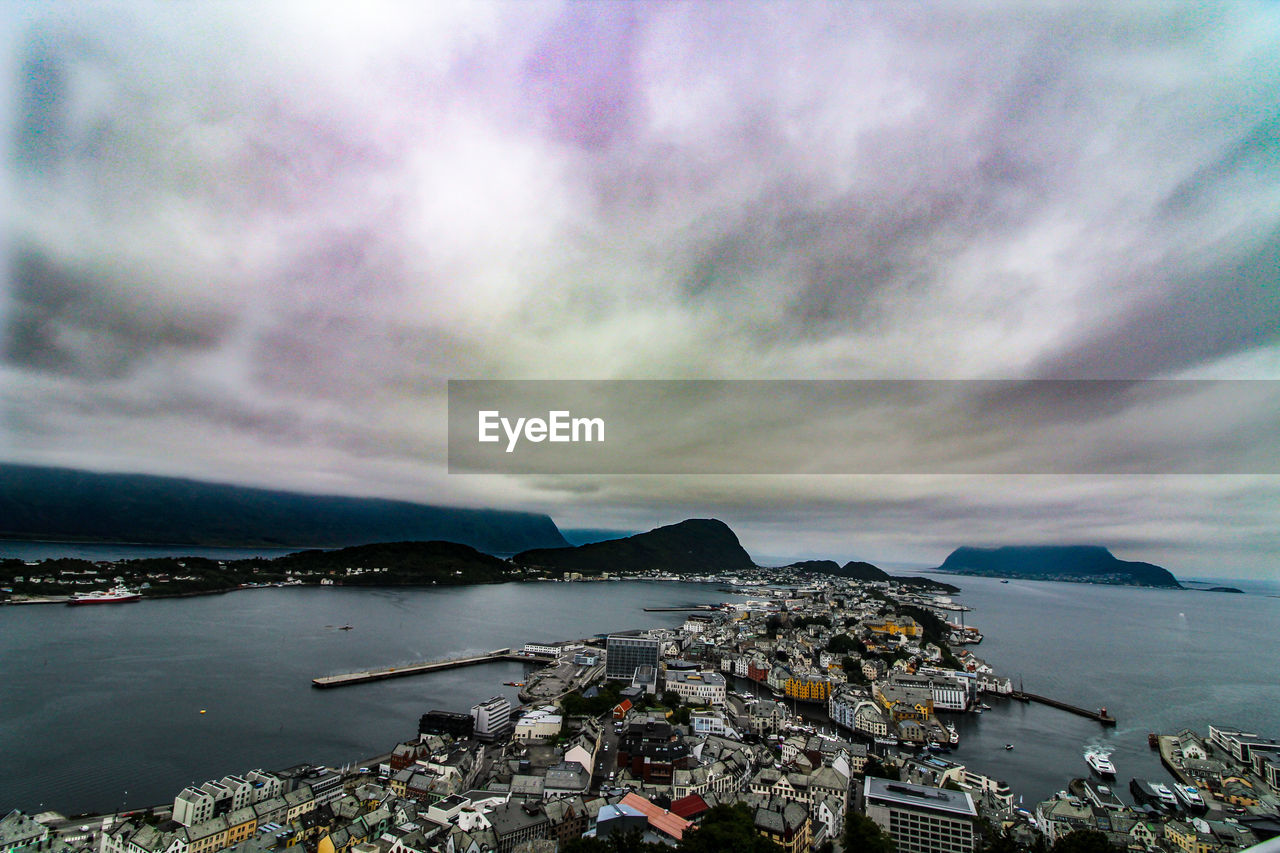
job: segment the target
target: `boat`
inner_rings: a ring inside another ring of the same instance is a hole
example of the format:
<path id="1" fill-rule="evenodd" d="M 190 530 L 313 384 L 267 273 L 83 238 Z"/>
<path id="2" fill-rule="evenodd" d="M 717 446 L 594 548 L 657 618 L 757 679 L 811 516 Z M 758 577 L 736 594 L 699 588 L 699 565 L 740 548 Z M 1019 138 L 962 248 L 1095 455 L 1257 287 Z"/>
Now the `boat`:
<path id="1" fill-rule="evenodd" d="M 1085 753 L 1085 761 L 1099 776 L 1115 778 L 1116 770 L 1114 765 L 1110 760 L 1108 754 L 1094 750 L 1090 750 Z"/>
<path id="2" fill-rule="evenodd" d="M 1162 803 L 1149 781 L 1133 777 L 1130 782 L 1130 792 L 1137 803 L 1158 811 L 1162 811 Z"/>
<path id="3" fill-rule="evenodd" d="M 1007 584 L 1011 581 L 1007 580 L 1001 580 L 1000 582 L 1003 584 Z"/>
<path id="4" fill-rule="evenodd" d="M 109 590 L 97 590 L 90 592 L 75 594 L 67 601 L 68 605 L 108 604 L 134 602 L 140 600 L 142 596 L 139 592 L 134 591 L 122 586 L 116 586 Z"/>
<path id="5" fill-rule="evenodd" d="M 959 744 L 959 735 L 954 723 L 947 723 L 946 728 L 948 734 L 949 742 L 952 746 Z"/>
<path id="6" fill-rule="evenodd" d="M 1004 746 L 1005 750 L 1012 750 L 1014 749 L 1014 745 L 1010 743 L 1008 743 Z"/>
<path id="7" fill-rule="evenodd" d="M 1149 784 L 1159 800 L 1160 804 L 1168 809 L 1173 810 L 1178 807 L 1178 801 L 1168 787 L 1159 782 L 1150 782 Z"/>
<path id="8" fill-rule="evenodd" d="M 525 682 L 513 681 L 504 682 L 504 685 L 508 686 L 521 687 L 525 686 Z"/>
<path id="9" fill-rule="evenodd" d="M 1206 804 L 1197 786 L 1182 784 L 1173 784 L 1172 791 L 1187 811 L 1202 812 L 1207 810 Z"/>
<path id="10" fill-rule="evenodd" d="M 345 626 L 340 626 L 339 630 L 346 631 L 348 631 L 353 630 L 353 626 L 349 625 L 343 625 Z"/>

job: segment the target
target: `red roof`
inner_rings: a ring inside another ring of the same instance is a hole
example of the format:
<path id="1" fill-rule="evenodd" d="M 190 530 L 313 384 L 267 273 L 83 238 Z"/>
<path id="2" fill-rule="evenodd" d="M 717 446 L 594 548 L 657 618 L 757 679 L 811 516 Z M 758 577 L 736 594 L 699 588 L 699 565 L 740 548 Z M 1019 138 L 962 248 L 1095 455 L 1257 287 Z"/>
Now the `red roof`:
<path id="1" fill-rule="evenodd" d="M 696 794 L 692 794 L 672 802 L 670 809 L 672 813 L 686 819 L 691 820 L 709 810 L 709 806 L 701 796 Z"/>
<path id="2" fill-rule="evenodd" d="M 691 826 L 690 822 L 679 816 L 661 808 L 645 798 L 631 792 L 622 797 L 621 804 L 632 807 L 644 814 L 652 828 L 677 840 L 681 840 L 684 831 Z"/>

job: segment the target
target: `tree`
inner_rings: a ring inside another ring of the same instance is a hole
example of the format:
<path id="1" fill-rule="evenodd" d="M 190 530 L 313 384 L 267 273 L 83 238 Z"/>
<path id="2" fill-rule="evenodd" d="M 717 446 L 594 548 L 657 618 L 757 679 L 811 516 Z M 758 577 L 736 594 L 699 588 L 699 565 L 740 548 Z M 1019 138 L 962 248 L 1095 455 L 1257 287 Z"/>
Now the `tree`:
<path id="1" fill-rule="evenodd" d="M 1059 838 L 1050 849 L 1050 853 L 1116 853 L 1117 848 L 1111 844 L 1105 834 L 1096 830 L 1075 830 Z"/>
<path id="2" fill-rule="evenodd" d="M 686 833 L 677 848 L 680 853 L 722 853 L 729 850 L 738 853 L 783 853 L 782 848 L 770 840 L 756 833 L 754 826 L 754 816 L 750 808 L 741 802 L 732 805 L 719 804 L 707 811 L 698 830 Z"/>
<path id="3" fill-rule="evenodd" d="M 900 779 L 900 772 L 896 769 L 891 769 L 875 756 L 868 756 L 864 765 L 863 771 L 863 775 L 879 778 L 892 779 L 896 780 Z"/>
<path id="4" fill-rule="evenodd" d="M 842 842 L 844 849 L 850 853 L 894 853 L 896 847 L 892 839 L 872 820 L 864 815 L 851 813 L 847 816 Z"/>

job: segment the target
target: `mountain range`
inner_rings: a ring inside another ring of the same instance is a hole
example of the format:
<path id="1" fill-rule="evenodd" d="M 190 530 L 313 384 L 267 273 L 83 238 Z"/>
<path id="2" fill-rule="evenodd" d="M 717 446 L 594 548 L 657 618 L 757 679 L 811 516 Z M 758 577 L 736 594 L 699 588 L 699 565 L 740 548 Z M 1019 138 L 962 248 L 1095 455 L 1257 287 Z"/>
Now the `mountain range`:
<path id="1" fill-rule="evenodd" d="M 411 540 L 445 540 L 462 543 L 491 554 L 510 554 L 532 548 L 564 546 L 568 544 L 550 517 L 544 514 L 428 505 L 385 499 L 311 495 L 136 474 L 104 474 L 66 469 L 0 464 L 0 539 L 210 546 L 330 547 Z"/>

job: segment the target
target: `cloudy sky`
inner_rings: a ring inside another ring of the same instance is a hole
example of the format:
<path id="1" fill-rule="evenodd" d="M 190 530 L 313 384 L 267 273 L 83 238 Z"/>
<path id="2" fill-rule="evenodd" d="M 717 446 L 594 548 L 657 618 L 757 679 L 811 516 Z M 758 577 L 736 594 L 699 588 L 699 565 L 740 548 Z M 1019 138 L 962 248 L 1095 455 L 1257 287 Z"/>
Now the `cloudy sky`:
<path id="1" fill-rule="evenodd" d="M 112 471 L 133 471 L 264 486 L 548 512 L 563 526 L 641 529 L 695 515 L 724 517 L 757 557 L 824 556 L 936 564 L 958 544 L 1094 541 L 1185 575 L 1280 576 L 1280 478 L 1270 473 L 1207 475 L 555 476 L 451 475 L 446 472 L 447 379 L 1280 379 L 1280 4 L 909 3 L 89 4 L 0 4 L 0 133 L 7 143 L 0 180 L 5 226 L 0 236 L 0 460 Z M 1246 417 L 1237 437 L 1274 455 L 1274 436 Z M 816 448 L 841 439 L 839 423 L 811 436 Z"/>

